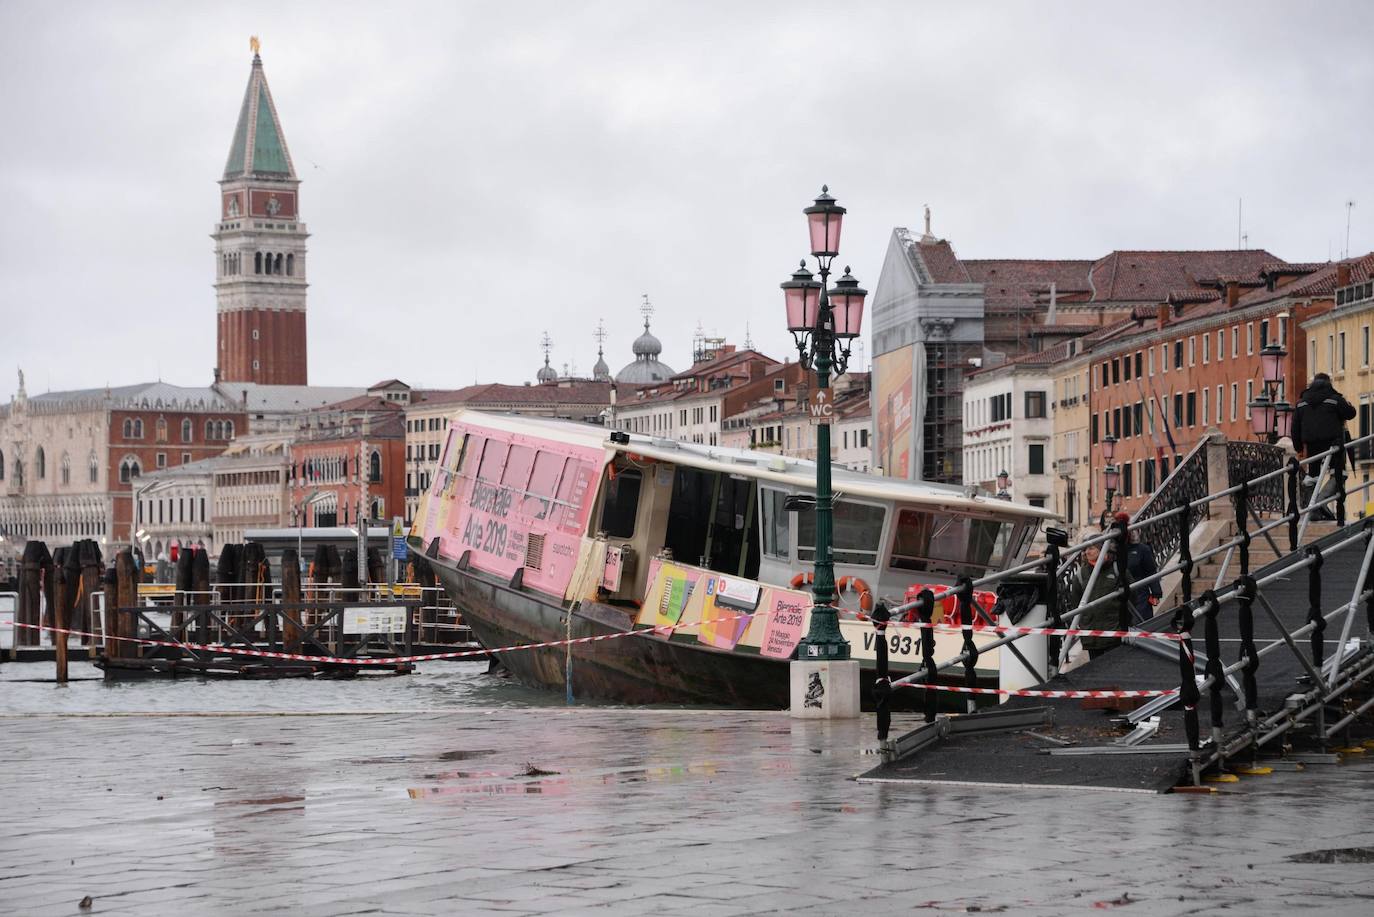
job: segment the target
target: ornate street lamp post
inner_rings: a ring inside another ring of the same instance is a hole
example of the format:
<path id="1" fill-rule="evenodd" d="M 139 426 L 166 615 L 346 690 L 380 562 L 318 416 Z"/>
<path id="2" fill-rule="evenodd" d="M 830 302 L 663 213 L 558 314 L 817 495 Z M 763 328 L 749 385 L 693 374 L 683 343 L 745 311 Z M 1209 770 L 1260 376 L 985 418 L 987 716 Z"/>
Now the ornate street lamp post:
<path id="1" fill-rule="evenodd" d="M 1118 488 L 1119 480 L 1119 471 L 1116 465 L 1112 464 L 1108 464 L 1103 468 L 1104 483 L 1106 491 L 1106 514 L 1110 516 L 1113 506 L 1113 500 Z"/>
<path id="2" fill-rule="evenodd" d="M 817 660 L 849 660 L 851 647 L 839 631 L 832 548 L 833 516 L 830 434 L 832 397 L 829 388 L 831 376 L 845 373 L 853 340 L 859 335 L 866 293 L 847 268 L 833 289 L 826 289 L 831 265 L 838 252 L 844 208 L 837 205 L 824 185 L 821 193 L 806 210 L 812 254 L 819 266 L 820 281 L 807 270 L 805 259 L 789 281 L 783 283 L 788 328 L 793 334 L 803 367 L 817 374 L 817 387 L 811 398 L 811 413 L 817 427 L 814 584 L 809 632 L 799 645 L 799 658 Z"/>
<path id="3" fill-rule="evenodd" d="M 997 498 L 1005 500 L 1011 500 L 1011 496 L 1009 492 L 1010 480 L 1009 473 L 1005 470 L 1001 470 L 997 476 L 997 482 L 998 490 L 996 494 Z"/>
<path id="4" fill-rule="evenodd" d="M 1256 436 L 1271 444 L 1290 434 L 1293 408 L 1286 400 L 1279 400 L 1279 394 L 1283 384 L 1283 362 L 1287 354 L 1286 349 L 1276 342 L 1265 346 L 1261 350 L 1262 388 L 1260 394 L 1246 405 L 1251 413 L 1252 429 Z"/>

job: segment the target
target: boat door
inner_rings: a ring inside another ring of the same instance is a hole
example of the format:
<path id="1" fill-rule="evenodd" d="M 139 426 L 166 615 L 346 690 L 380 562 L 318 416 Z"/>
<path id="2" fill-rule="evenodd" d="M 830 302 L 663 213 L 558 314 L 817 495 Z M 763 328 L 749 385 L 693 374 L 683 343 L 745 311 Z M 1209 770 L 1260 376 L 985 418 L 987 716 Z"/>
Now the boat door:
<path id="1" fill-rule="evenodd" d="M 756 503 L 755 482 L 752 478 L 681 466 L 676 469 L 665 543 L 677 560 L 723 573 L 753 579 L 757 577 L 759 566 L 759 536 L 755 511 Z"/>

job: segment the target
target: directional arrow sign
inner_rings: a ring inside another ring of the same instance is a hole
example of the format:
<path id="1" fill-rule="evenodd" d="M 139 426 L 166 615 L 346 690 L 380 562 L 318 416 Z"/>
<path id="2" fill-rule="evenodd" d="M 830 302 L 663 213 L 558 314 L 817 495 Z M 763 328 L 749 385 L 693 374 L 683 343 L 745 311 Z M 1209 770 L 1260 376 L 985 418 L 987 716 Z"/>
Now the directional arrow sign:
<path id="1" fill-rule="evenodd" d="M 832 422 L 833 414 L 833 394 L 830 389 L 817 389 L 808 397 L 808 415 L 813 424 L 821 424 L 828 425 Z"/>

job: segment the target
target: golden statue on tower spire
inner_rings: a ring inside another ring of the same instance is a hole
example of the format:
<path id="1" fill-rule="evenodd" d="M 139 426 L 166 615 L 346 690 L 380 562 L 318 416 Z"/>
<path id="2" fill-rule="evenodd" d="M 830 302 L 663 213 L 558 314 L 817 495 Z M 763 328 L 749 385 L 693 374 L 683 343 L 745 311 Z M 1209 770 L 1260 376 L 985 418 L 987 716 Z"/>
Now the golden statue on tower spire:
<path id="1" fill-rule="evenodd" d="M 260 43 L 257 36 L 255 35 L 250 36 L 250 48 L 254 55 L 257 56 L 260 50 Z"/>

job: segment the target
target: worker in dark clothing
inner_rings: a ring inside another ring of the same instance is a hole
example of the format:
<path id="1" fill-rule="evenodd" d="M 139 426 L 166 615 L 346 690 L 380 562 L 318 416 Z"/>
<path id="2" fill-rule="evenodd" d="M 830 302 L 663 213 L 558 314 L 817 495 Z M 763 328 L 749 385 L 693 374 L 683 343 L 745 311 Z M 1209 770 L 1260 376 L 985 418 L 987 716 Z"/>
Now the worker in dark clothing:
<path id="1" fill-rule="evenodd" d="M 1133 584 L 1159 573 L 1155 553 L 1150 545 L 1140 540 L 1138 531 L 1131 531 L 1127 551 L 1127 569 Z M 1138 624 L 1154 617 L 1154 609 L 1162 598 L 1161 582 L 1157 579 L 1147 584 L 1133 586 L 1131 601 L 1134 617 L 1134 623 Z M 1123 525 L 1128 525 L 1130 520 L 1129 514 L 1121 511 L 1115 515 L 1115 520 Z"/>
<path id="2" fill-rule="evenodd" d="M 1080 557 L 1077 571 L 1071 579 L 1069 595 L 1069 609 L 1075 609 L 1081 604 L 1091 603 L 1118 593 L 1122 587 L 1130 585 L 1129 571 L 1124 582 L 1118 579 L 1116 566 L 1111 555 L 1112 547 L 1108 542 L 1105 558 L 1102 543 L 1094 543 L 1087 546 Z M 1116 630 L 1118 626 L 1117 602 L 1107 601 L 1080 614 L 1073 627 L 1086 630 Z M 1081 640 L 1091 659 L 1095 659 L 1122 644 L 1119 637 L 1088 636 Z M 1093 568 L 1100 565 L 1101 569 L 1093 577 Z"/>
<path id="3" fill-rule="evenodd" d="M 1292 426 L 1292 440 L 1305 448 L 1308 457 L 1319 454 L 1344 441 L 1344 424 L 1357 416 L 1356 409 L 1332 385 L 1330 377 L 1325 373 L 1316 373 L 1311 384 L 1302 394 L 1294 410 Z M 1332 470 L 1336 469 L 1338 461 L 1344 469 L 1343 449 L 1332 457 Z"/>
<path id="4" fill-rule="evenodd" d="M 1303 448 L 1309 459 L 1338 445 L 1342 447 L 1330 459 L 1330 471 L 1333 478 L 1343 477 L 1345 468 L 1345 423 L 1357 416 L 1356 409 L 1332 385 L 1330 377 L 1325 373 L 1316 373 L 1311 384 L 1302 394 L 1294 410 L 1292 426 L 1292 439 L 1295 445 Z M 1303 483 L 1310 488 L 1316 486 L 1321 464 L 1315 462 L 1306 466 L 1306 479 Z"/>

